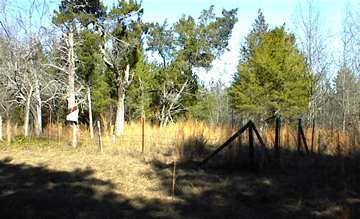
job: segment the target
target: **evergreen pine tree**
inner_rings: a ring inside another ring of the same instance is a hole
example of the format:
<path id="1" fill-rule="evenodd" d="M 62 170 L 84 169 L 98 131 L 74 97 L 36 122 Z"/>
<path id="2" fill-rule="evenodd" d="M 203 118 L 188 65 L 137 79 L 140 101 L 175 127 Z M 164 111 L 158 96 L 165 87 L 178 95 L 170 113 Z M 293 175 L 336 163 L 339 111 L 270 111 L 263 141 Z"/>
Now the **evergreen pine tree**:
<path id="1" fill-rule="evenodd" d="M 260 12 L 253 29 L 247 38 L 245 45 L 242 50 L 242 57 L 238 67 L 238 71 L 235 75 L 234 80 L 229 91 L 232 101 L 234 109 L 238 112 L 247 112 L 258 118 L 264 118 L 268 116 L 281 115 L 287 117 L 299 115 L 307 110 L 310 94 L 311 77 L 305 62 L 304 58 L 297 49 L 295 45 L 295 35 L 286 32 L 284 26 L 275 28 L 271 30 L 262 32 L 268 28 L 264 21 L 262 13 Z"/>

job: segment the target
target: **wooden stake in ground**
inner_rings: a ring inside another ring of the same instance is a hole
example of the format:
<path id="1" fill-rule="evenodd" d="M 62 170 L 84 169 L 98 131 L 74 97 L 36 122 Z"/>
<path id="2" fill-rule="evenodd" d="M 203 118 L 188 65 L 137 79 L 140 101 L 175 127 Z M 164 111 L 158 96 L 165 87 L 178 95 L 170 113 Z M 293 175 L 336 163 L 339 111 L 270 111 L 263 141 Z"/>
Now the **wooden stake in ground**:
<path id="1" fill-rule="evenodd" d="M 321 150 L 321 133 L 319 130 L 318 135 L 318 144 L 317 153 L 320 154 Z"/>
<path id="2" fill-rule="evenodd" d="M 232 136 L 224 143 L 219 147 L 212 153 L 199 164 L 199 166 L 201 166 L 208 162 L 208 161 L 221 151 L 226 147 L 234 140 L 249 128 L 252 124 L 252 123 L 250 120 L 246 125 L 241 128 Z"/>
<path id="3" fill-rule="evenodd" d="M 176 159 L 174 155 L 173 167 L 172 180 L 172 199 L 174 199 L 175 195 L 176 178 Z"/>
<path id="4" fill-rule="evenodd" d="M 58 123 L 58 144 L 60 145 L 61 138 L 62 132 L 62 125 Z"/>
<path id="5" fill-rule="evenodd" d="M 262 159 L 261 166 L 265 161 L 265 159 L 268 160 L 270 159 L 269 154 L 266 147 L 265 143 L 261 137 L 260 134 L 257 129 L 254 123 L 252 121 L 251 123 L 252 129 L 256 136 L 259 142 L 263 149 L 264 155 L 266 155 L 262 157 Z"/>
<path id="6" fill-rule="evenodd" d="M 298 130 L 298 150 L 300 154 L 301 150 L 300 152 L 301 142 L 302 139 L 302 142 L 305 148 L 306 153 L 309 155 L 310 151 L 309 151 L 305 135 L 302 127 L 302 123 L 301 119 L 299 119 Z"/>
<path id="7" fill-rule="evenodd" d="M 303 130 L 301 127 L 300 132 L 301 130 L 301 135 L 304 147 L 305 147 L 305 150 L 308 155 L 310 154 L 310 152 L 308 148 L 307 141 Z"/>
<path id="8" fill-rule="evenodd" d="M 340 157 L 341 153 L 340 138 L 339 131 L 337 131 L 337 144 L 336 149 L 338 157 L 339 155 Z"/>
<path id="9" fill-rule="evenodd" d="M 2 117 L 0 115 L 0 141 L 4 140 L 3 139 L 3 132 L 2 125 L 3 125 L 2 121 Z"/>
<path id="10" fill-rule="evenodd" d="M 12 139 L 11 128 L 11 124 L 9 118 L 7 121 L 6 131 L 7 129 L 7 144 L 10 145 L 11 143 L 11 139 L 12 141 L 11 137 Z"/>
<path id="11" fill-rule="evenodd" d="M 312 131 L 311 146 L 311 153 L 315 152 L 314 151 L 314 146 L 315 132 L 315 119 L 313 119 L 312 126 Z"/>
<path id="12" fill-rule="evenodd" d="M 301 129 L 300 131 L 301 127 L 301 119 L 299 119 L 298 122 L 297 137 L 297 147 L 298 153 L 301 153 Z"/>
<path id="13" fill-rule="evenodd" d="M 142 127 L 142 153 L 144 153 L 144 149 L 145 143 L 144 135 L 145 127 L 144 128 L 145 124 L 145 120 L 144 116 L 141 117 Z"/>
<path id="14" fill-rule="evenodd" d="M 276 117 L 275 128 L 275 137 L 274 144 L 276 160 L 279 160 L 280 158 L 280 136 L 281 126 L 281 122 L 279 117 Z"/>
<path id="15" fill-rule="evenodd" d="M 100 121 L 97 121 L 98 131 L 99 135 L 98 133 L 99 139 L 99 148 L 102 154 L 103 152 L 103 147 L 101 135 L 101 128 Z"/>
<path id="16" fill-rule="evenodd" d="M 250 125 L 248 129 L 248 131 L 249 137 L 248 135 L 249 141 L 249 152 L 250 164 L 253 168 L 255 165 L 255 157 L 254 144 L 253 127 Z"/>
<path id="17" fill-rule="evenodd" d="M 51 126 L 51 120 L 50 122 L 47 126 L 46 129 L 47 127 L 47 134 L 48 144 L 50 144 L 50 138 L 51 132 L 51 128 L 52 124 Z"/>

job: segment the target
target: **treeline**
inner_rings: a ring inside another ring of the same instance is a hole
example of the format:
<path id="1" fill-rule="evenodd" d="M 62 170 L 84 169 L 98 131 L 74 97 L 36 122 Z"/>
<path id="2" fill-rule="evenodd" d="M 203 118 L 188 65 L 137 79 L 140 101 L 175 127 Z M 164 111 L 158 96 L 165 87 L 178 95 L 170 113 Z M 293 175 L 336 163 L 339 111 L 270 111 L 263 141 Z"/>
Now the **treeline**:
<path id="1" fill-rule="evenodd" d="M 269 28 L 261 11 L 241 48 L 238 68 L 230 87 L 226 87 L 221 81 L 215 82 L 210 87 L 204 86 L 194 71 L 199 68 L 209 69 L 215 59 L 219 58 L 227 49 L 232 30 L 237 20 L 237 9 L 223 10 L 220 15 L 216 14 L 214 6 L 200 12 L 199 18 L 183 15 L 177 22 L 147 23 L 141 19 L 146 10 L 138 0 L 120 0 L 113 6 L 107 8 L 101 0 L 61 0 L 59 7 L 53 14 L 49 14 L 48 5 L 43 1 L 34 1 L 15 13 L 11 13 L 11 2 L 1 0 L 0 63 L 0 93 L 1 115 L 5 120 L 23 124 L 24 136 L 30 136 L 32 127 L 36 136 L 41 136 L 45 124 L 52 122 L 65 122 L 67 113 L 79 111 L 79 122 L 89 125 L 91 134 L 94 121 L 100 120 L 114 125 L 114 135 L 122 135 L 125 121 L 133 121 L 143 117 L 155 124 L 162 126 L 184 119 L 197 119 L 217 123 L 239 122 L 241 118 L 263 121 L 270 117 L 279 116 L 285 119 L 304 118 L 325 127 L 359 127 L 359 62 L 360 24 L 355 14 L 348 10 L 344 17 L 343 46 L 336 68 L 340 69 L 335 77 L 330 76 L 335 62 L 330 56 L 316 7 L 309 1 L 297 10 L 299 26 L 293 34 L 284 26 Z M 77 124 L 72 121 L 73 135 L 73 145 L 76 146 Z M 48 23 L 50 15 L 52 22 Z"/>
<path id="2" fill-rule="evenodd" d="M 286 122 L 301 118 L 310 126 L 315 123 L 321 128 L 345 131 L 360 134 L 360 67 L 359 63 L 360 41 L 359 35 L 360 31 L 359 15 L 355 10 L 351 11 L 349 7 L 345 10 L 342 24 L 341 47 L 335 51 L 335 45 L 329 43 L 330 36 L 326 35 L 327 31 L 320 21 L 319 9 L 315 7 L 314 1 L 308 1 L 296 10 L 295 29 L 294 33 L 287 31 L 285 25 L 279 27 L 269 28 L 261 11 L 259 11 L 258 16 L 240 51 L 240 59 L 236 74 L 230 87 L 227 92 L 231 98 L 232 108 L 246 119 L 251 118 L 258 121 L 262 121 L 279 116 Z"/>
<path id="3" fill-rule="evenodd" d="M 120 135 L 123 131 L 125 120 L 134 120 L 144 115 L 155 124 L 166 125 L 181 118 L 211 118 L 204 110 L 212 101 L 212 97 L 200 83 L 193 69 L 198 67 L 210 69 L 212 61 L 220 56 L 226 50 L 232 29 L 237 20 L 236 16 L 237 10 L 223 10 L 219 17 L 214 12 L 214 6 L 202 11 L 198 19 L 185 15 L 172 25 L 166 23 L 143 23 L 142 18 L 144 11 L 139 1 L 120 1 L 111 8 L 107 8 L 98 0 L 89 1 L 79 0 L 62 0 L 52 19 L 52 25 L 44 26 L 41 20 L 47 16 L 47 5 L 39 1 L 33 1 L 26 12 L 19 12 L 19 16 L 12 20 L 3 19 L 1 37 L 1 87 L 1 97 L 2 113 L 6 119 L 23 123 L 25 137 L 30 134 L 30 127 L 33 123 L 36 136 L 41 136 L 44 123 L 52 121 L 64 122 L 67 114 L 80 111 L 79 122 L 89 124 L 92 133 L 93 117 L 105 120 L 115 125 L 114 135 Z M 73 121 L 73 145 L 76 146 L 77 124 Z M 7 2 L 3 2 L 3 16 L 7 15 Z M 145 54 L 151 52 L 154 59 L 150 60 Z M 68 120 L 77 120 L 75 116 Z"/>

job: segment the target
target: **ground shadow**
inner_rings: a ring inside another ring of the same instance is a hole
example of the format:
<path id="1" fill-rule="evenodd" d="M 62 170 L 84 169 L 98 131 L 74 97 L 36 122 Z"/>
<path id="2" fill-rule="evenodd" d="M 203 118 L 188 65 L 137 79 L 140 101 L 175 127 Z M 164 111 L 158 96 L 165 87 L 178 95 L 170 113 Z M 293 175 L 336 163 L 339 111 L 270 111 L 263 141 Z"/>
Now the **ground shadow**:
<path id="1" fill-rule="evenodd" d="M 237 151 L 236 157 L 238 161 L 231 160 L 227 162 L 229 152 L 221 153 L 203 167 L 198 167 L 199 162 L 191 160 L 185 160 L 177 163 L 175 196 L 179 201 L 172 204 L 179 218 L 345 218 L 360 218 L 360 158 L 359 153 L 354 153 L 350 156 L 346 157 L 340 155 L 334 156 L 315 154 L 304 156 L 295 151 L 287 150 L 282 150 L 280 163 L 273 159 L 275 152 L 271 150 L 268 151 L 271 159 L 254 168 L 250 167 L 247 158 L 247 148 L 245 144 L 243 149 Z M 173 164 L 165 164 L 157 160 L 152 162 L 153 171 L 162 181 L 163 188 L 171 195 Z M 262 157 L 258 149 L 257 158 L 258 163 Z"/>
<path id="2" fill-rule="evenodd" d="M 349 157 L 320 155 L 302 156 L 293 151 L 281 150 L 281 163 L 272 160 L 255 169 L 248 167 L 246 144 L 242 150 L 237 150 L 236 156 L 239 162 L 230 161 L 227 165 L 228 153 L 220 154 L 213 159 L 209 164 L 199 169 L 197 160 L 187 159 L 177 162 L 176 171 L 176 183 L 175 196 L 173 200 L 169 199 L 171 195 L 173 166 L 169 159 L 159 160 L 145 160 L 151 168 L 145 169 L 143 174 L 160 179 L 160 188 L 154 188 L 167 192 L 168 196 L 161 199 L 136 197 L 128 198 L 115 192 L 113 183 L 95 178 L 92 169 L 70 171 L 72 172 L 52 170 L 44 166 L 39 167 L 23 164 L 13 164 L 11 157 L 0 161 L 0 210 L 2 218 L 330 218 L 360 218 L 360 154 L 354 153 Z M 258 150 L 256 160 L 261 158 Z M 268 152 L 273 158 L 273 151 Z"/>
<path id="3" fill-rule="evenodd" d="M 1 218 L 153 218 L 148 214 L 147 209 L 137 208 L 130 204 L 129 200 L 111 191 L 114 185 L 110 182 L 97 179 L 92 176 L 93 170 L 89 169 L 81 170 L 76 170 L 71 172 L 51 170 L 45 167 L 37 167 L 24 164 L 11 164 L 12 159 L 9 157 L 0 161 L 0 206 Z"/>

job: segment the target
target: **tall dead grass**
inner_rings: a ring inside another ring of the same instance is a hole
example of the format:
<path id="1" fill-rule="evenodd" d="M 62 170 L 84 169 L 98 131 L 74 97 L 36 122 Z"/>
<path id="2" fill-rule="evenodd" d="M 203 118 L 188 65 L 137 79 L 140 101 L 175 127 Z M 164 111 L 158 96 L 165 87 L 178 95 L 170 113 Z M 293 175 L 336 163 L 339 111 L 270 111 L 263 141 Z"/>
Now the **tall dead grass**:
<path id="1" fill-rule="evenodd" d="M 157 152 L 170 149 L 176 151 L 180 157 L 189 150 L 202 151 L 204 146 L 213 146 L 214 148 L 226 141 L 236 130 L 229 125 L 212 125 L 205 122 L 191 120 L 187 121 L 175 123 L 165 127 L 160 127 L 145 123 L 144 141 L 145 145 L 145 153 Z M 336 154 L 340 153 L 346 155 L 359 148 L 358 141 L 358 136 L 347 132 L 316 129 L 312 142 L 312 128 L 305 128 L 305 133 L 308 147 L 315 152 L 330 154 Z M 101 134 L 105 152 L 109 152 L 118 153 L 122 150 L 133 151 L 141 151 L 142 145 L 142 126 L 140 122 L 131 122 L 125 124 L 125 130 L 122 136 L 116 138 L 113 134 L 113 126 L 103 122 Z M 51 140 L 52 144 L 59 145 L 70 144 L 72 134 L 70 127 L 60 123 L 47 125 L 44 130 L 42 138 Z M 80 125 L 78 134 L 79 148 L 84 148 L 97 150 L 99 138 L 97 129 L 95 127 L 95 137 L 91 140 L 88 127 Z M 281 147 L 291 150 L 295 150 L 297 145 L 297 129 L 286 125 L 281 128 Z M 272 148 L 274 144 L 274 128 L 266 128 L 260 131 L 266 143 L 267 147 Z M 11 130 L 15 140 L 21 138 L 22 132 L 22 127 L 15 124 L 13 124 Z M 234 142 L 234 144 L 247 143 L 247 132 L 245 132 L 239 141 Z M 197 148 L 190 148 L 193 146 Z"/>

